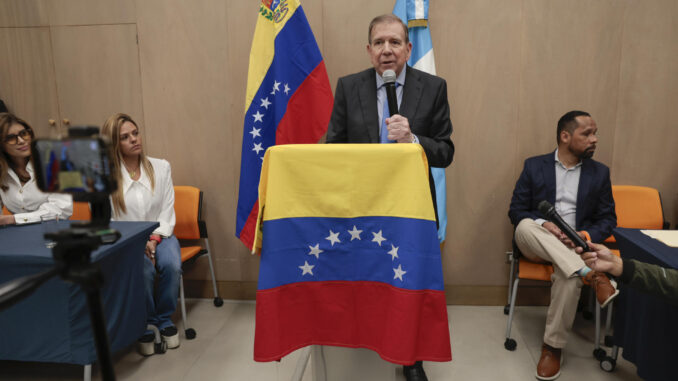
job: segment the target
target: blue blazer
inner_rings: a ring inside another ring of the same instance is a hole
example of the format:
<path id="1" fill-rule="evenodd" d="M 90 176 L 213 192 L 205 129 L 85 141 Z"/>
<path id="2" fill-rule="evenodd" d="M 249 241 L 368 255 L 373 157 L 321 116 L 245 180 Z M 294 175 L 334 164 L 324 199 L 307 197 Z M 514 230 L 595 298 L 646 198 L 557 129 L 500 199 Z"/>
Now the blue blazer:
<path id="1" fill-rule="evenodd" d="M 576 211 L 576 223 L 575 230 L 588 232 L 593 242 L 601 242 L 610 236 L 617 223 L 614 200 L 612 194 L 609 168 L 605 165 L 592 159 L 584 159 L 582 164 L 577 196 Z M 555 152 L 548 154 L 532 157 L 525 160 L 523 171 L 516 183 L 509 211 L 509 217 L 513 225 L 517 226 L 520 221 L 525 218 L 546 218 L 538 210 L 538 205 L 543 199 L 555 204 L 556 183 L 555 176 Z"/>

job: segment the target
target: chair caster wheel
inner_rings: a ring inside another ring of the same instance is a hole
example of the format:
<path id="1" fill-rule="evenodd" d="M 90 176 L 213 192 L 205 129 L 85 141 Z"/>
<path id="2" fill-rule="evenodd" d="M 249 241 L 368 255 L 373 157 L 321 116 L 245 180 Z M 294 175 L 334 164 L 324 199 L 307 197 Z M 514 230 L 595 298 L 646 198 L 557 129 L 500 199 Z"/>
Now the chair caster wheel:
<path id="1" fill-rule="evenodd" d="M 606 355 L 604 359 L 600 361 L 600 365 L 601 369 L 607 372 L 611 372 L 615 369 L 616 365 L 616 360 Z"/>
<path id="2" fill-rule="evenodd" d="M 513 339 L 507 338 L 504 344 L 505 349 L 510 351 L 514 351 L 516 349 L 517 345 L 516 341 Z"/>
<path id="3" fill-rule="evenodd" d="M 223 299 L 219 297 L 215 297 L 213 300 L 214 306 L 217 307 L 221 307 L 223 304 Z"/>
<path id="4" fill-rule="evenodd" d="M 156 354 L 164 354 L 167 350 L 167 343 L 164 341 L 159 342 L 161 343 L 154 343 L 154 350 Z"/>
<path id="5" fill-rule="evenodd" d="M 186 339 L 191 340 L 195 338 L 196 336 L 196 331 L 192 328 L 188 328 L 190 329 L 186 329 L 185 332 Z"/>
<path id="6" fill-rule="evenodd" d="M 504 315 L 509 315 L 510 309 L 510 304 L 508 304 L 504 306 L 504 311 L 503 309 Z"/>
<path id="7" fill-rule="evenodd" d="M 607 354 L 606 353 L 602 348 L 598 348 L 593 351 L 593 355 L 597 360 L 602 361 L 604 360 Z"/>

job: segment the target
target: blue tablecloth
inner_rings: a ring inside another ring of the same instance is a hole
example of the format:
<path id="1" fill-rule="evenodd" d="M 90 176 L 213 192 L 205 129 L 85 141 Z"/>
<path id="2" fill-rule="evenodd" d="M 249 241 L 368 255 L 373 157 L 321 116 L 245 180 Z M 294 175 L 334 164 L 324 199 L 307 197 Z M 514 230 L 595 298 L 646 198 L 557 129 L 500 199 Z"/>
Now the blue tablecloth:
<path id="1" fill-rule="evenodd" d="M 0 313 L 0 359 L 9 360 L 67 363 L 84 365 L 96 362 L 96 354 L 86 298 L 80 286 L 64 281 L 57 277 L 46 282 L 32 295 Z M 114 352 L 128 346 L 144 333 L 146 322 L 146 313 L 143 280 L 143 250 L 148 236 L 159 225 L 154 222 L 112 222 L 110 226 L 122 233 L 122 238 L 113 245 L 102 246 L 92 254 L 92 260 L 100 264 L 104 279 L 101 295 L 110 343 Z M 43 227 L 39 224 L 20 226 L 0 227 L 0 283 L 49 269 L 54 265 L 51 251 L 44 246 Z M 59 228 L 68 228 L 68 221 L 59 222 Z"/>
<path id="2" fill-rule="evenodd" d="M 621 284 L 619 297 L 615 303 L 616 309 L 614 331 L 614 343 L 624 348 L 622 354 L 624 358 L 636 364 L 638 375 L 646 380 L 674 380 L 678 379 L 674 366 L 678 360 L 678 305 L 668 303 L 660 298 Z M 670 247 L 644 234 L 640 230 L 617 228 L 614 233 L 623 259 L 633 259 L 666 267 L 678 269 L 678 248 Z"/>

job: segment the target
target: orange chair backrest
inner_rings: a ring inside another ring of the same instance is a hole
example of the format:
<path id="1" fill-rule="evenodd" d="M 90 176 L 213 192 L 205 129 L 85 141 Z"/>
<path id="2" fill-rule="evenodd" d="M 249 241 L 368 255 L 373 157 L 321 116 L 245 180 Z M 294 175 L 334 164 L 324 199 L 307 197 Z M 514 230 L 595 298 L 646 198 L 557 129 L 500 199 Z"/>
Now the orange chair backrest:
<path id="1" fill-rule="evenodd" d="M 663 212 L 659 193 L 657 189 L 641 186 L 619 185 L 612 185 L 613 197 L 615 201 L 615 209 L 617 216 L 617 226 L 623 228 L 646 229 L 662 229 L 664 222 Z"/>
<path id="2" fill-rule="evenodd" d="M 174 206 L 176 218 L 176 222 L 174 230 L 174 235 L 179 239 L 200 239 L 200 232 L 198 223 L 200 202 L 200 189 L 192 186 L 174 186 L 175 196 Z"/>
<path id="3" fill-rule="evenodd" d="M 8 211 L 6 207 L 4 205 L 2 208 L 2 214 L 5 215 L 11 215 L 12 213 Z"/>
<path id="4" fill-rule="evenodd" d="M 73 202 L 73 214 L 71 215 L 70 220 L 76 220 L 87 221 L 91 220 L 91 213 L 90 208 L 88 202 L 79 202 L 75 201 L 77 202 Z"/>

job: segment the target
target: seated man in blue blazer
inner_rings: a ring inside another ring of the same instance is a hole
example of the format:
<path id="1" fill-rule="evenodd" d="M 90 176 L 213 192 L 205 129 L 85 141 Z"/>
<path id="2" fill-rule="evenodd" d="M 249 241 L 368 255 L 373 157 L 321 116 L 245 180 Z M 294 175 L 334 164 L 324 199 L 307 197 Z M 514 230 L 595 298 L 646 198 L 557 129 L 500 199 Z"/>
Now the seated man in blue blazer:
<path id="1" fill-rule="evenodd" d="M 574 245 L 556 225 L 544 219 L 537 206 L 543 199 L 554 205 L 557 212 L 585 240 L 601 242 L 610 236 L 617 223 L 611 187 L 609 167 L 592 159 L 597 143 L 597 125 L 588 112 L 570 111 L 561 117 L 557 126 L 557 148 L 555 152 L 529 158 L 525 161 L 524 168 L 515 186 L 508 216 L 515 227 L 515 241 L 522 254 L 531 261 L 552 263 L 555 271 L 552 277 L 551 300 L 548 310 L 541 357 L 537 367 L 537 378 L 541 380 L 554 380 L 560 375 L 561 350 L 565 345 L 574 320 L 583 279 L 591 284 L 601 305 L 608 303 L 619 293 L 604 274 L 592 271 L 574 251 Z"/>

